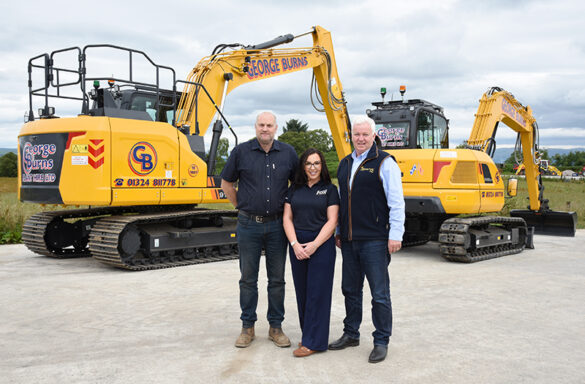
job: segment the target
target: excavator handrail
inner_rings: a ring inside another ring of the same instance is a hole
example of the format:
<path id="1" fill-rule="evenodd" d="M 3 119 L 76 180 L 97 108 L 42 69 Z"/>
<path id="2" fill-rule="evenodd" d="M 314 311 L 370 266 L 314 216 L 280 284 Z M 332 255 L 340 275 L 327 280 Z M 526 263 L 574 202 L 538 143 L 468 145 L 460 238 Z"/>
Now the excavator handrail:
<path id="1" fill-rule="evenodd" d="M 238 139 L 237 135 L 227 120 L 225 116 L 214 101 L 209 93 L 203 84 L 181 80 L 176 80 L 174 88 L 173 97 L 174 110 L 172 124 L 173 126 L 177 125 L 175 120 L 177 103 L 176 96 L 176 85 L 180 83 L 197 86 L 202 88 L 211 101 L 213 102 L 215 107 L 221 118 L 226 124 L 234 136 L 235 141 L 235 145 L 238 145 Z"/>
<path id="2" fill-rule="evenodd" d="M 31 58 L 28 65 L 29 79 L 28 83 L 29 91 L 29 104 L 28 121 L 34 121 L 33 102 L 33 96 L 41 96 L 45 98 L 45 105 L 43 111 L 44 116 L 49 117 L 49 98 L 56 98 L 82 101 L 81 114 L 87 114 L 89 110 L 89 98 L 86 91 L 86 82 L 98 80 L 112 80 L 128 85 L 152 87 L 157 96 L 156 107 L 157 115 L 159 111 L 159 98 L 161 94 L 160 78 L 161 70 L 168 70 L 172 76 L 171 84 L 175 83 L 176 77 L 175 70 L 171 67 L 155 63 L 145 52 L 131 48 L 108 44 L 90 44 L 80 48 L 76 46 L 53 51 L 49 54 L 45 53 Z M 128 63 L 129 79 L 112 76 L 87 77 L 87 51 L 97 48 L 106 48 L 128 52 Z M 155 68 L 155 83 L 136 81 L 133 77 L 134 64 L 133 59 L 134 53 L 143 57 Z M 55 56 L 70 51 L 77 51 L 77 69 L 68 68 L 55 65 Z M 39 88 L 33 88 L 33 81 L 32 74 L 34 68 L 44 69 L 44 86 Z M 80 84 L 81 97 L 61 94 L 61 89 L 73 86 Z M 63 72 L 77 74 L 78 78 L 61 84 L 59 74 Z M 40 58 L 44 58 L 44 63 L 39 65 L 35 62 Z M 54 94 L 48 92 L 52 87 L 56 90 Z"/>

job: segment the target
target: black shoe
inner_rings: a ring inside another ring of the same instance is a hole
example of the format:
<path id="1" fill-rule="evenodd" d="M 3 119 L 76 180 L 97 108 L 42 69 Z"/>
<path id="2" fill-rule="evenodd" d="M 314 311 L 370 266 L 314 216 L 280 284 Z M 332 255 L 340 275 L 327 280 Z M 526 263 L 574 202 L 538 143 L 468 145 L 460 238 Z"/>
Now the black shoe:
<path id="1" fill-rule="evenodd" d="M 383 345 L 374 345 L 374 347 L 371 353 L 370 353 L 368 361 L 371 363 L 377 363 L 382 361 L 386 358 L 387 352 L 388 347 Z"/>
<path id="2" fill-rule="evenodd" d="M 328 349 L 331 350 L 339 350 L 344 349 L 347 347 L 351 347 L 360 345 L 359 344 L 359 339 L 355 339 L 350 337 L 345 334 L 343 334 L 341 338 L 330 344 L 329 343 Z"/>

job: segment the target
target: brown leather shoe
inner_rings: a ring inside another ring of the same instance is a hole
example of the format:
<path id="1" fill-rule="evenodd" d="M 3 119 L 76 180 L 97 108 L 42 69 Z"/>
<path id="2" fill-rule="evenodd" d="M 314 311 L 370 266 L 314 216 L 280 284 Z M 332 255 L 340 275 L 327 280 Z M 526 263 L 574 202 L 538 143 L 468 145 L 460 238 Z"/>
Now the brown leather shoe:
<path id="1" fill-rule="evenodd" d="M 300 346 L 299 348 L 292 352 L 295 357 L 305 357 L 311 355 L 315 353 L 316 352 L 304 346 Z"/>
<path id="2" fill-rule="evenodd" d="M 249 327 L 251 328 L 242 328 L 241 334 L 240 334 L 235 343 L 235 346 L 239 348 L 243 348 L 247 347 L 251 344 L 255 337 L 254 327 Z"/>
<path id="3" fill-rule="evenodd" d="M 291 344 L 290 340 L 284 333 L 281 328 L 276 328 L 270 327 L 269 331 L 268 338 L 273 341 L 276 346 L 281 347 L 289 347 Z"/>

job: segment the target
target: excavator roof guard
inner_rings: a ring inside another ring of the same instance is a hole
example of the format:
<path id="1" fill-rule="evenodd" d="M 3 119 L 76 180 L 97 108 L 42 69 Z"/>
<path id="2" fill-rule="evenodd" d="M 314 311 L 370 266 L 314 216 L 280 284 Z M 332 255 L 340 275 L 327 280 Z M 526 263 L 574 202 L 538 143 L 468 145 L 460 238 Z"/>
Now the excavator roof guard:
<path id="1" fill-rule="evenodd" d="M 444 114 L 444 109 L 440 106 L 422 99 L 413 99 L 409 100 L 398 100 L 383 102 L 372 102 L 372 105 L 376 107 L 376 109 L 389 110 L 391 111 L 396 110 L 410 109 L 413 110 L 416 108 L 427 108 L 431 109 L 437 113 Z"/>

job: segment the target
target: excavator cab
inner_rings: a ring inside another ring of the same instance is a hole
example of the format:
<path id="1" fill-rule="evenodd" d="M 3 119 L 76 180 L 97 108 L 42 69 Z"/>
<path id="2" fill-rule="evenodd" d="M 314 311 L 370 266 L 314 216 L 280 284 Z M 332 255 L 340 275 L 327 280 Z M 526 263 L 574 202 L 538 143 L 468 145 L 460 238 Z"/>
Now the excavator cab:
<path id="1" fill-rule="evenodd" d="M 174 111 L 173 90 L 158 89 L 158 95 L 156 88 L 145 86 L 132 86 L 131 88 L 122 90 L 113 80 L 108 81 L 110 87 L 106 88 L 100 87 L 100 83 L 97 79 L 94 83 L 94 88 L 87 94 L 92 102 L 88 114 L 91 116 L 104 116 L 126 118 L 137 120 L 141 120 L 161 122 L 172 124 L 174 116 Z M 181 96 L 181 92 L 176 92 L 175 100 L 179 100 Z"/>
<path id="2" fill-rule="evenodd" d="M 372 102 L 376 109 L 366 111 L 367 115 L 375 121 L 376 127 L 377 143 L 383 149 L 393 150 L 400 149 L 442 149 L 449 148 L 448 127 L 448 120 L 444 115 L 443 108 L 425 100 L 419 99 L 403 100 Z M 401 86 L 401 93 L 404 97 L 405 87 Z M 381 93 L 384 99 L 385 92 L 383 87 Z"/>

